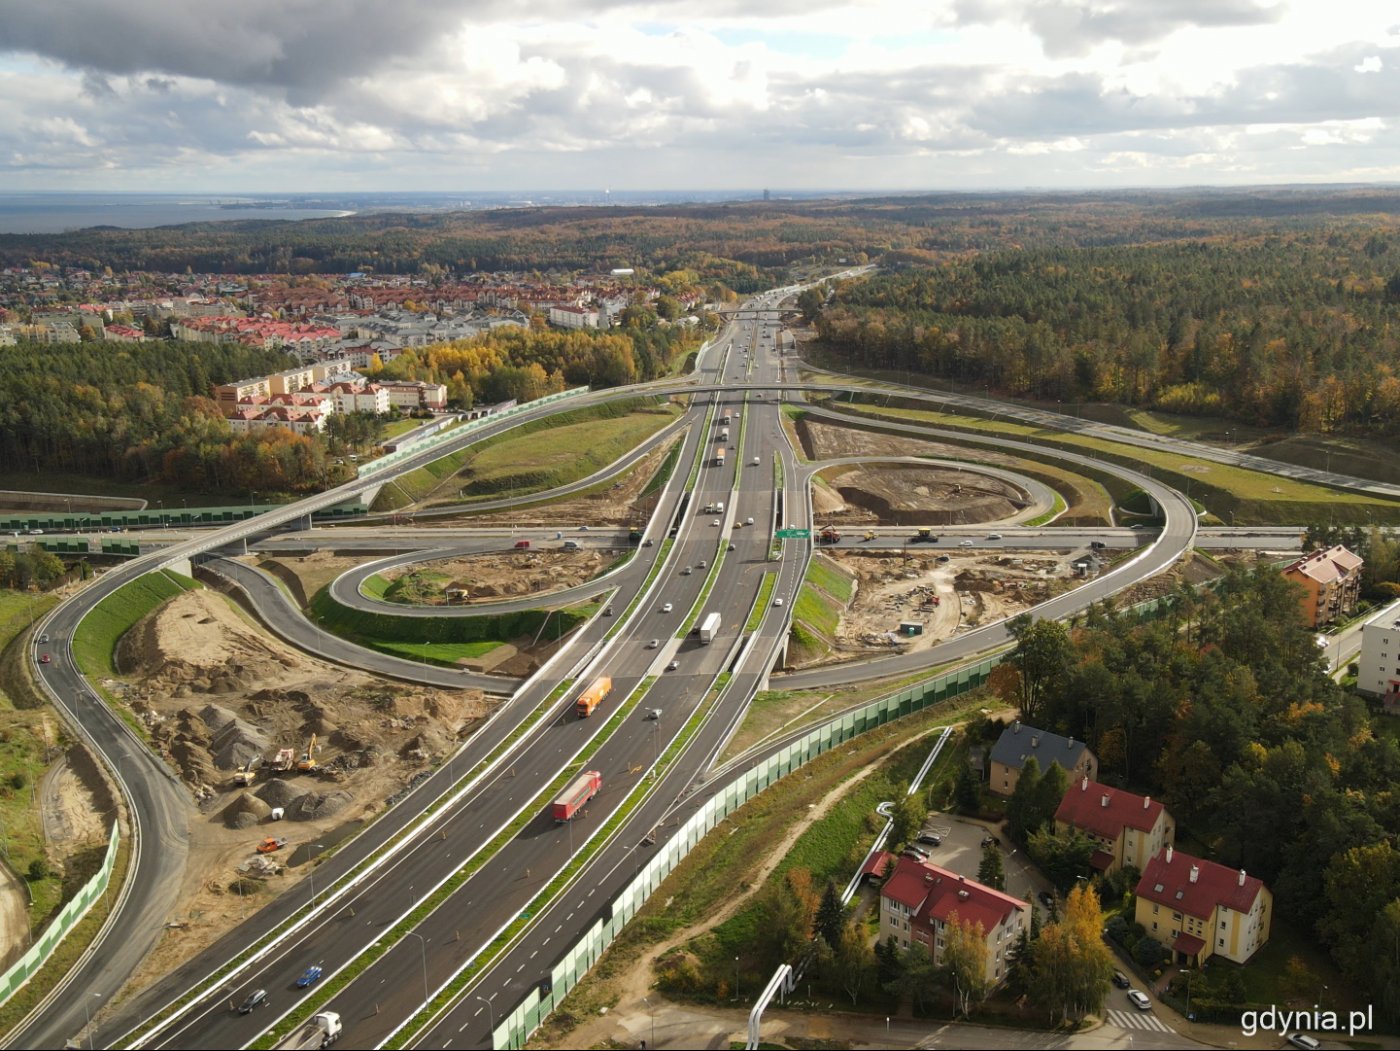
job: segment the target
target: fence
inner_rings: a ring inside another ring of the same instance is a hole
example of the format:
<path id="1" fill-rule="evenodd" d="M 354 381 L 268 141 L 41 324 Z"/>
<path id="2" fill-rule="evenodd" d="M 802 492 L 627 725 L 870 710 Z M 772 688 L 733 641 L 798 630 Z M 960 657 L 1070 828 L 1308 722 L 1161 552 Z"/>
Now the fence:
<path id="1" fill-rule="evenodd" d="M 106 892 L 117 856 L 119 841 L 119 826 L 114 821 L 109 839 L 109 844 L 101 868 L 62 909 L 52 923 L 29 949 L 0 979 L 0 1004 L 4 1003 L 28 981 L 46 962 L 55 949 L 81 920 L 92 905 Z"/>
<path id="2" fill-rule="evenodd" d="M 583 386 L 552 394 L 492 415 L 465 422 L 461 425 L 428 437 L 404 449 L 390 453 L 360 467 L 358 477 L 363 478 L 372 475 L 409 457 L 416 457 L 425 451 L 473 432 L 498 421 L 528 412 L 548 403 L 589 393 L 590 387 Z"/>
<path id="3" fill-rule="evenodd" d="M 864 732 L 984 684 L 1001 657 L 993 657 L 860 706 L 807 733 L 738 776 L 707 800 L 610 904 L 605 913 L 553 969 L 549 979 L 530 991 L 525 1000 L 499 1023 L 492 1034 L 492 1047 L 519 1047 L 592 966 L 659 885 L 716 825 L 767 787 L 826 752 Z"/>

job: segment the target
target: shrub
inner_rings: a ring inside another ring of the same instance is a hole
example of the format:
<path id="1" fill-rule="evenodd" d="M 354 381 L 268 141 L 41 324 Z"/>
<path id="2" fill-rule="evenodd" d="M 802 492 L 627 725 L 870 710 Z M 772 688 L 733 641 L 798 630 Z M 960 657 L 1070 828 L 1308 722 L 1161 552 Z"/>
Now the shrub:
<path id="1" fill-rule="evenodd" d="M 1146 968 L 1155 968 L 1160 964 L 1164 962 L 1168 954 L 1166 948 L 1154 938 L 1147 936 L 1143 936 L 1136 942 L 1131 951 L 1132 957 L 1137 963 Z"/>

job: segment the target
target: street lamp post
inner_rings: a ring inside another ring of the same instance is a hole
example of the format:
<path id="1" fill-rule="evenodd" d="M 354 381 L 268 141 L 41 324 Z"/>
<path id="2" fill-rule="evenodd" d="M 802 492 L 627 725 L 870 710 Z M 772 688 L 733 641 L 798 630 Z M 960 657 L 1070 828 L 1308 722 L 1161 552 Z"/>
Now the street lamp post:
<path id="1" fill-rule="evenodd" d="M 85 997 L 83 1000 L 85 1013 L 85 1027 L 88 1031 L 89 1045 L 90 1051 L 95 1047 L 95 1035 L 91 1027 L 91 1018 L 88 1001 Z M 101 993 L 92 993 L 93 997 L 100 999 Z"/>
<path id="2" fill-rule="evenodd" d="M 654 1012 L 648 997 L 644 997 L 644 1003 L 646 1004 L 649 1016 L 650 1026 L 650 1047 L 656 1048 L 654 1017 Z"/>
<path id="3" fill-rule="evenodd" d="M 420 947 L 422 958 L 423 986 L 424 990 L 424 1005 L 428 1005 L 429 997 L 428 976 L 426 966 L 426 939 L 421 935 L 415 932 L 409 931 L 405 934 L 418 938 L 420 941 Z"/>
<path id="4" fill-rule="evenodd" d="M 494 1034 L 494 1010 L 492 1000 L 495 994 L 493 993 L 491 998 L 478 996 L 474 997 L 487 1005 L 489 1023 L 491 1034 Z"/>
<path id="5" fill-rule="evenodd" d="M 314 875 L 315 859 L 314 855 L 310 860 L 309 876 L 311 892 L 311 903 L 314 908 L 316 898 L 316 893 L 314 883 Z M 325 847 L 322 843 L 315 843 L 312 846 L 317 853 Z"/>

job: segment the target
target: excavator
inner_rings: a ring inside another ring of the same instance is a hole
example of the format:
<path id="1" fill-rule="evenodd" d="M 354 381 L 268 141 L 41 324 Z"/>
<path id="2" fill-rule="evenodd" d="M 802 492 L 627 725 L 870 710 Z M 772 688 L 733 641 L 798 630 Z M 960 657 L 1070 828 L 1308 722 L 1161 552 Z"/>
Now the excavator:
<path id="1" fill-rule="evenodd" d="M 308 772 L 313 770 L 317 767 L 317 762 L 314 755 L 316 748 L 317 736 L 314 732 L 310 738 L 306 750 L 297 762 L 297 769 L 302 772 Z"/>
<path id="2" fill-rule="evenodd" d="M 246 787 L 252 784 L 256 778 L 258 766 L 262 763 L 261 755 L 254 755 L 233 775 L 233 781 L 236 786 Z"/>

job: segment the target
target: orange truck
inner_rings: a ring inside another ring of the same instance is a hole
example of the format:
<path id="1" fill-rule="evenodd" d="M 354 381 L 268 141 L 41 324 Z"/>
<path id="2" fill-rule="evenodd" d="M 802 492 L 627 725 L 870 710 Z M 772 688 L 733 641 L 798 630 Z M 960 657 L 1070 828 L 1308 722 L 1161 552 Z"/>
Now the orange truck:
<path id="1" fill-rule="evenodd" d="M 606 697 L 610 693 L 612 686 L 612 679 L 607 676 L 600 676 L 579 697 L 576 703 L 576 715 L 580 718 L 587 718 Z"/>

